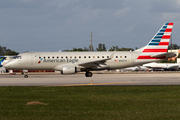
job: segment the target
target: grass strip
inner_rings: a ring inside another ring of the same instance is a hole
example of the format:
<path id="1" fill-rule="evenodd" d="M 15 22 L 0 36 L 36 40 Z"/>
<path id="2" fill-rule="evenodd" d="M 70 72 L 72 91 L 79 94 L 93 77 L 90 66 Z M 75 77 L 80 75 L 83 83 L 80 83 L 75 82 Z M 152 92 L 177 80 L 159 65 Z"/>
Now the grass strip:
<path id="1" fill-rule="evenodd" d="M 74 87 L 0 87 L 0 118 L 4 120 L 9 119 L 17 120 L 24 119 L 29 120 L 34 119 L 38 120 L 39 119 L 49 120 L 70 119 L 81 120 L 79 119 L 93 120 L 91 119 L 115 120 L 119 119 L 124 120 L 130 119 L 131 120 L 143 120 L 148 119 L 159 120 L 180 119 L 180 86 L 83 86 L 77 87 L 78 86 Z M 34 102 L 37 104 L 32 104 Z M 32 103 L 28 105 L 27 103 Z"/>

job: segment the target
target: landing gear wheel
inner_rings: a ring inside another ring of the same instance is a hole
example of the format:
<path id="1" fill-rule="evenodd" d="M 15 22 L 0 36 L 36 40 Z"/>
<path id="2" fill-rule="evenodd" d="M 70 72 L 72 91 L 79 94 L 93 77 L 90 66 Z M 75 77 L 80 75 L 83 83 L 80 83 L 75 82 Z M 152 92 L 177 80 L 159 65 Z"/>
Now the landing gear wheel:
<path id="1" fill-rule="evenodd" d="M 28 75 L 24 75 L 24 78 L 28 78 Z"/>
<path id="2" fill-rule="evenodd" d="M 90 72 L 86 72 L 85 75 L 87 77 L 92 77 L 93 74 Z"/>

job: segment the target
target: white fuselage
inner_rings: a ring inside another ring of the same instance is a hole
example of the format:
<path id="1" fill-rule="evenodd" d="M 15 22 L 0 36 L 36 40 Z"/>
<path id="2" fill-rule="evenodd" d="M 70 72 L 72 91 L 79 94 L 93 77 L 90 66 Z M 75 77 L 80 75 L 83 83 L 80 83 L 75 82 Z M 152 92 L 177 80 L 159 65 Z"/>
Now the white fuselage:
<path id="1" fill-rule="evenodd" d="M 111 57 L 111 55 L 113 55 L 111 59 L 105 61 L 107 62 L 100 64 L 99 62 L 99 65 L 96 65 L 90 64 L 90 67 L 88 67 L 88 63 L 85 67 L 85 69 L 95 70 L 99 70 L 108 69 L 108 70 L 112 69 L 116 69 L 129 67 L 139 65 L 141 65 L 148 62 L 157 61 L 157 59 L 150 60 L 136 61 L 136 58 L 139 56 L 140 52 L 133 52 L 130 51 L 126 52 L 41 52 L 23 53 L 18 55 L 16 59 L 13 59 L 6 64 L 5 63 L 5 67 L 9 69 L 26 70 L 60 70 L 61 72 L 61 67 L 57 67 L 60 66 L 72 66 L 80 68 L 84 68 L 83 66 L 79 66 L 79 64 L 84 63 L 86 63 L 100 60 L 107 59 Z"/>

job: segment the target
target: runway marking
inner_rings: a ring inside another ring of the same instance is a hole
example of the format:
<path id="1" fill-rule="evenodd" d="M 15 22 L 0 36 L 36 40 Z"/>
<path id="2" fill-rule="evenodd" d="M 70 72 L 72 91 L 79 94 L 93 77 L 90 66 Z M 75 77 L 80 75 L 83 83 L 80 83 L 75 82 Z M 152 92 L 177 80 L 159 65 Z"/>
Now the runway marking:
<path id="1" fill-rule="evenodd" d="M 133 83 L 138 83 L 136 82 L 117 82 L 115 83 L 94 83 L 82 84 L 78 84 L 64 85 L 57 85 L 60 86 L 85 86 L 98 85 L 109 85 L 116 84 L 120 84 Z"/>

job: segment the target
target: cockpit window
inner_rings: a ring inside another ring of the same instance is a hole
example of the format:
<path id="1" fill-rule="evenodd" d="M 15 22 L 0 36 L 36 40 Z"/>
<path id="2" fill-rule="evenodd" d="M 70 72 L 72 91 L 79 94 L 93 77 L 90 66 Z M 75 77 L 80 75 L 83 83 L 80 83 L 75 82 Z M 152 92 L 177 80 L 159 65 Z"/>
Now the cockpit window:
<path id="1" fill-rule="evenodd" d="M 19 56 L 14 56 L 13 59 L 21 59 L 23 57 Z"/>
<path id="2" fill-rule="evenodd" d="M 21 56 L 17 56 L 16 60 L 17 59 L 21 59 Z"/>

